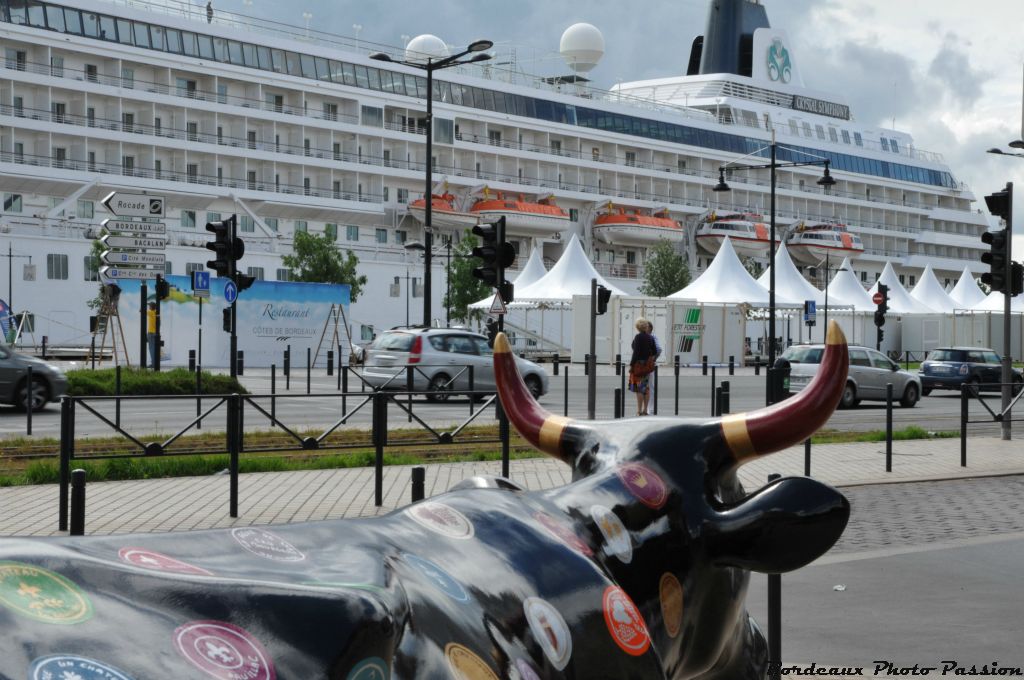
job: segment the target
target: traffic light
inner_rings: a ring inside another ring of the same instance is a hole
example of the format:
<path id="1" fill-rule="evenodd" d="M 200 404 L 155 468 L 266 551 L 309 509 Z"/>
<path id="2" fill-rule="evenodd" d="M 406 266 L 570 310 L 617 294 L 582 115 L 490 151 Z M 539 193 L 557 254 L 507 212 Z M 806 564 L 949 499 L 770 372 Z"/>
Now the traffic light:
<path id="1" fill-rule="evenodd" d="M 1024 264 L 1016 262 L 1011 263 L 1010 288 L 1010 292 L 1011 296 L 1016 296 L 1024 293 Z"/>
<path id="2" fill-rule="evenodd" d="M 497 321 L 492 317 L 488 317 L 485 323 L 488 342 L 488 346 L 493 349 L 496 337 L 499 331 L 499 327 Z"/>
<path id="3" fill-rule="evenodd" d="M 514 301 L 514 284 L 504 279 L 498 287 L 498 292 L 502 300 L 506 305 Z"/>
<path id="4" fill-rule="evenodd" d="M 513 246 L 505 241 L 505 215 L 492 222 L 479 224 L 473 227 L 472 232 L 481 237 L 481 245 L 473 249 L 472 256 L 482 259 L 482 266 L 473 269 L 473 276 L 497 288 L 504 282 L 503 273 L 505 268 L 511 266 L 515 260 L 515 251 Z"/>
<path id="5" fill-rule="evenodd" d="M 230 333 L 231 331 L 231 311 L 232 311 L 230 307 L 225 307 L 222 311 L 222 327 L 224 331 Z"/>
<path id="6" fill-rule="evenodd" d="M 156 279 L 156 297 L 160 300 L 166 300 L 170 295 L 170 286 L 167 280 L 161 277 Z"/>
<path id="7" fill-rule="evenodd" d="M 981 236 L 981 240 L 990 247 L 990 251 L 981 255 L 981 261 L 990 266 L 990 271 L 981 275 L 981 282 L 989 286 L 993 292 L 1001 292 L 1007 289 L 1006 273 L 1007 259 L 1007 233 L 1004 229 L 997 231 L 986 231 Z M 993 197 L 987 196 L 986 201 Z"/>
<path id="8" fill-rule="evenodd" d="M 596 313 L 598 315 L 602 315 L 607 312 L 607 308 L 611 295 L 611 290 L 603 286 L 599 285 L 597 286 Z"/>
<path id="9" fill-rule="evenodd" d="M 888 310 L 888 286 L 880 283 L 878 286 L 877 293 L 881 298 L 876 304 L 876 310 L 874 314 L 874 324 L 880 329 L 885 323 L 885 316 Z M 879 330 L 879 340 L 881 340 L 881 330 Z"/>
<path id="10" fill-rule="evenodd" d="M 231 270 L 232 263 L 241 259 L 244 254 L 244 243 L 241 238 L 234 237 L 237 217 L 233 215 L 225 220 L 207 223 L 205 229 L 214 234 L 214 240 L 206 244 L 205 248 L 212 251 L 217 255 L 215 259 L 207 262 L 207 267 L 215 271 L 218 276 L 228 276 Z"/>
<path id="11" fill-rule="evenodd" d="M 878 346 L 875 348 L 880 350 L 880 344 L 884 339 L 884 332 L 883 328 L 879 327 L 876 332 L 877 332 L 877 340 Z"/>
<path id="12" fill-rule="evenodd" d="M 255 277 L 237 272 L 234 275 L 233 279 L 236 285 L 238 292 L 244 291 L 245 290 L 252 286 L 256 279 Z"/>
<path id="13" fill-rule="evenodd" d="M 1012 212 L 1012 195 L 1008 184 L 1008 188 L 989 195 L 985 196 L 985 200 L 990 213 L 995 216 L 1007 221 L 1009 220 Z"/>

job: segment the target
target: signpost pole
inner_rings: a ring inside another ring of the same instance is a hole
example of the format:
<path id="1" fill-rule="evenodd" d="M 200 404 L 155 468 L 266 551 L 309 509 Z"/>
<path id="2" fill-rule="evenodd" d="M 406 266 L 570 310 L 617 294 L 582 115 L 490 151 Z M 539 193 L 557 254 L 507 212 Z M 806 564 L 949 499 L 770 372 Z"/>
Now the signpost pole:
<path id="1" fill-rule="evenodd" d="M 141 369 L 147 369 L 147 364 L 147 307 L 148 287 L 144 280 L 140 285 L 140 358 L 139 365 Z"/>
<path id="2" fill-rule="evenodd" d="M 155 300 L 156 304 L 155 311 L 155 342 L 156 350 L 153 357 L 153 370 L 159 373 L 161 365 L 162 344 L 161 335 L 161 305 L 162 275 L 156 274 L 156 289 Z"/>

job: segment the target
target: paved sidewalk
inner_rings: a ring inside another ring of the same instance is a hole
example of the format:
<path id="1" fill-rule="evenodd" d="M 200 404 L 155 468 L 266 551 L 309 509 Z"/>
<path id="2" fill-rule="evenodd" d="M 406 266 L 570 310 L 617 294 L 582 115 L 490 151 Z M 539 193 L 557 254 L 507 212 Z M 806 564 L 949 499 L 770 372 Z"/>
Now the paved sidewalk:
<path id="1" fill-rule="evenodd" d="M 382 515 L 408 503 L 410 497 L 410 466 L 384 467 L 382 507 L 375 507 L 373 468 L 241 474 L 238 519 L 228 517 L 228 475 L 94 483 L 87 486 L 86 533 L 91 534 L 176 531 L 245 525 L 279 524 L 311 520 Z M 893 472 L 885 473 L 884 442 L 820 445 L 812 449 L 812 477 L 839 486 L 1005 475 L 1024 474 L 1024 447 L 1021 443 L 981 437 L 968 440 L 968 467 L 960 467 L 959 439 L 894 441 Z M 58 487 L 54 485 L 0 488 L 0 535 L 61 535 L 57 530 Z M 532 491 L 555 487 L 569 482 L 569 467 L 548 457 L 511 462 L 511 478 Z M 805 450 L 801 446 L 746 464 L 739 473 L 746 488 L 753 489 L 765 484 L 768 474 L 803 475 Z M 500 461 L 426 465 L 426 496 L 445 493 L 452 485 L 471 476 L 500 474 Z"/>

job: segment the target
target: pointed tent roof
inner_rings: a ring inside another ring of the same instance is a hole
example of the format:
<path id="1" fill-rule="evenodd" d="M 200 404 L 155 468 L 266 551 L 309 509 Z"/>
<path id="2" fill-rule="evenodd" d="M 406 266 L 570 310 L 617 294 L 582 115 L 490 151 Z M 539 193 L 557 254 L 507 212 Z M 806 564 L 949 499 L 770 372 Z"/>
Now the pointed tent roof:
<path id="1" fill-rule="evenodd" d="M 969 266 L 965 265 L 964 269 L 960 278 L 949 294 L 950 297 L 954 302 L 957 308 L 972 308 L 981 303 L 986 299 L 986 295 L 978 286 Z"/>
<path id="2" fill-rule="evenodd" d="M 876 292 L 880 283 L 888 286 L 888 306 L 891 313 L 898 314 L 932 314 L 936 312 L 927 305 L 911 297 L 900 282 L 890 262 L 886 262 L 882 274 L 869 291 L 872 296 Z"/>
<path id="3" fill-rule="evenodd" d="M 730 239 L 726 236 L 714 259 L 701 276 L 684 288 L 668 296 L 669 299 L 692 299 L 704 303 L 737 304 L 744 303 L 763 307 L 769 305 L 769 291 L 752 277 L 742 264 L 736 254 Z M 799 303 L 781 295 L 776 289 L 776 306 L 795 306 Z"/>
<path id="4" fill-rule="evenodd" d="M 625 293 L 605 280 L 596 270 L 586 255 L 577 235 L 573 234 L 558 262 L 541 278 L 526 286 L 516 286 L 515 297 L 517 301 L 552 302 L 569 302 L 574 295 L 590 295 L 591 279 L 597 279 L 598 284 L 610 289 L 613 295 L 625 296 Z"/>
<path id="5" fill-rule="evenodd" d="M 874 311 L 876 307 L 869 294 L 857 279 L 849 260 L 848 256 L 837 271 L 828 286 L 829 302 L 835 301 L 834 306 L 853 306 L 856 311 Z"/>
<path id="6" fill-rule="evenodd" d="M 929 262 L 921 275 L 920 279 L 910 294 L 912 298 L 939 312 L 952 312 L 957 306 L 955 302 L 945 291 L 937 279 Z"/>
<path id="7" fill-rule="evenodd" d="M 775 258 L 776 278 L 775 285 L 777 298 L 781 296 L 796 301 L 814 300 L 818 306 L 824 305 L 824 293 L 805 279 L 793 263 L 784 243 L 776 251 Z M 768 267 L 756 281 L 768 290 L 770 284 L 770 268 Z"/>
<path id="8" fill-rule="evenodd" d="M 973 307 L 974 310 L 979 311 L 999 312 L 1000 314 L 1004 309 L 1004 295 L 1000 292 L 997 292 L 988 294 L 985 299 Z M 1011 299 L 1011 313 L 1024 313 L 1024 297 L 1018 296 Z"/>
<path id="9" fill-rule="evenodd" d="M 526 264 L 513 282 L 518 287 L 520 286 L 525 287 L 538 280 L 545 275 L 547 271 L 544 266 L 543 262 L 539 249 L 534 248 Z M 482 309 L 489 310 L 494 300 L 494 294 L 484 299 L 469 305 L 469 309 Z"/>

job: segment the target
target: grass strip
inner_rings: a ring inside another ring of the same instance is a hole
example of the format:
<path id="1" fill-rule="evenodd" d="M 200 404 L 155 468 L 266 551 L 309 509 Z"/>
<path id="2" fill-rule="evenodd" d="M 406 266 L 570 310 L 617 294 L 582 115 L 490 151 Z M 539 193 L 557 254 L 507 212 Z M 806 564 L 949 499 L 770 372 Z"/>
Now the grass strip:
<path id="1" fill-rule="evenodd" d="M 135 368 L 121 367 L 121 395 L 195 395 L 196 379 L 195 374 L 182 367 L 157 372 Z M 111 396 L 115 395 L 116 368 L 107 369 L 79 369 L 67 371 L 68 387 L 68 394 L 72 396 Z M 235 378 L 202 370 L 200 381 L 201 394 L 248 394 L 247 390 Z"/>

